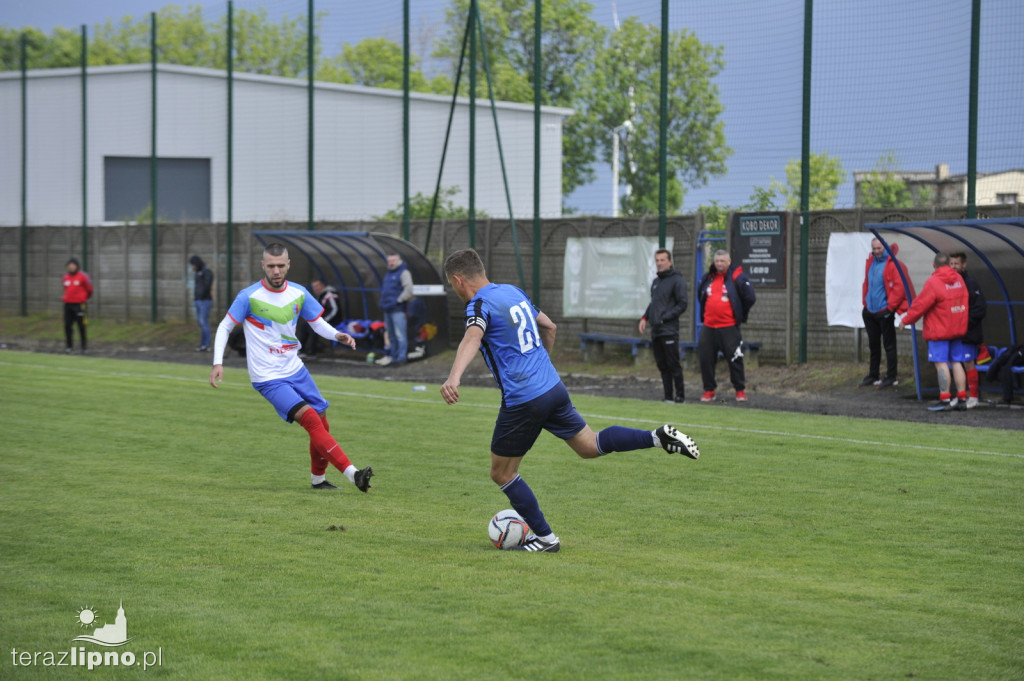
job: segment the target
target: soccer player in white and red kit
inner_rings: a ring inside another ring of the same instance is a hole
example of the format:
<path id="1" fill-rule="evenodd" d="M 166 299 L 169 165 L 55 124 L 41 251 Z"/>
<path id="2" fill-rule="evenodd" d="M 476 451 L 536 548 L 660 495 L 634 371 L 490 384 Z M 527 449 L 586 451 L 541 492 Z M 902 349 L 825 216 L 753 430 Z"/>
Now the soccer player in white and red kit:
<path id="1" fill-rule="evenodd" d="M 265 397 L 286 422 L 298 422 L 310 435 L 311 487 L 315 489 L 336 489 L 325 477 L 328 461 L 336 467 L 361 491 L 366 492 L 370 487 L 372 468 L 357 469 L 330 433 L 325 412 L 329 404 L 323 397 L 298 355 L 301 345 L 296 336 L 296 324 L 300 315 L 318 335 L 354 348 L 356 342 L 349 334 L 337 331 L 322 319 L 323 307 L 305 288 L 286 279 L 290 264 L 287 249 L 277 242 L 265 247 L 261 264 L 265 277 L 239 293 L 218 328 L 214 343 L 213 365 L 209 381 L 215 389 L 223 378 L 223 356 L 231 330 L 239 323 L 244 324 L 247 365 L 253 387 Z"/>

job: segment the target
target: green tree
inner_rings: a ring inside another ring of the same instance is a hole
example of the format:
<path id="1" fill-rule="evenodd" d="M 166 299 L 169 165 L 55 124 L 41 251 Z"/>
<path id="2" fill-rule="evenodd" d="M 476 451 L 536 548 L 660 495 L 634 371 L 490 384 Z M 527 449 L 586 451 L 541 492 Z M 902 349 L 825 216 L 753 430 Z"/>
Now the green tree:
<path id="1" fill-rule="evenodd" d="M 254 10 L 239 9 L 234 12 L 235 70 L 292 77 L 305 76 L 307 64 L 307 21 L 303 14 L 294 19 L 284 16 L 278 21 L 271 21 L 265 8 Z M 175 5 L 167 5 L 157 12 L 157 35 L 158 61 L 165 63 L 221 69 L 226 68 L 226 14 L 222 14 L 214 21 L 205 20 L 201 6 L 193 5 L 184 10 Z M 89 62 L 90 66 L 120 64 L 149 63 L 151 51 L 151 29 L 149 15 L 138 17 L 129 16 L 95 25 L 89 37 Z M 80 32 L 58 27 L 48 36 L 35 29 L 24 29 L 29 37 L 27 49 L 30 68 L 54 68 L 80 65 Z M 20 30 L 0 28 L 0 68 L 11 70 L 20 68 L 19 53 Z M 318 33 L 326 13 L 318 12 L 314 18 L 314 32 Z M 320 40 L 314 39 L 314 56 L 320 55 Z"/>
<path id="2" fill-rule="evenodd" d="M 317 78 L 325 81 L 401 90 L 403 84 L 404 60 L 401 46 L 385 38 L 367 38 L 356 44 L 343 44 L 341 53 L 324 60 L 319 64 Z M 445 75 L 428 81 L 419 67 L 418 58 L 410 56 L 410 90 L 420 92 L 450 93 L 452 86 L 450 79 Z"/>
<path id="3" fill-rule="evenodd" d="M 717 201 L 712 200 L 709 204 L 701 204 L 697 210 L 704 214 L 706 229 L 716 231 L 725 231 L 728 227 L 727 222 L 728 214 L 733 211 L 740 212 L 762 212 L 777 211 L 776 194 L 773 189 L 755 186 L 747 204 L 734 208 L 720 205 Z"/>
<path id="4" fill-rule="evenodd" d="M 81 39 L 80 32 L 57 26 L 48 36 L 35 28 L 15 29 L 0 26 L 0 71 L 20 70 L 21 66 L 20 48 L 21 36 L 26 34 L 26 52 L 27 68 L 32 69 L 60 68 L 80 65 Z"/>
<path id="5" fill-rule="evenodd" d="M 470 217 L 468 208 L 455 204 L 452 198 L 461 191 L 457 186 L 441 187 L 434 219 L 462 219 Z M 409 198 L 410 210 L 410 220 L 429 219 L 433 203 L 433 196 L 428 196 L 421 193 L 417 193 Z M 382 221 L 399 221 L 404 219 L 404 208 L 400 202 L 396 207 L 375 218 Z M 487 218 L 486 214 L 478 209 L 474 212 L 476 218 Z"/>
<path id="6" fill-rule="evenodd" d="M 234 14 L 235 45 L 234 68 L 240 71 L 288 77 L 303 77 L 307 75 L 307 52 L 308 32 L 306 15 L 300 14 L 294 20 L 284 15 L 277 24 L 270 20 L 266 9 L 261 7 L 257 10 L 237 10 Z M 321 42 L 319 36 L 326 12 L 316 12 L 314 19 L 314 58 L 318 63 L 321 53 Z M 219 31 L 226 32 L 226 16 L 220 20 Z"/>
<path id="7" fill-rule="evenodd" d="M 657 214 L 659 199 L 658 159 L 660 60 L 660 30 L 629 17 L 609 37 L 608 43 L 597 53 L 583 101 L 573 103 L 596 120 L 602 132 L 598 140 L 604 161 L 611 161 L 611 136 L 615 128 L 629 120 L 631 129 L 623 142 L 624 162 L 620 164 L 621 179 L 632 189 L 622 201 L 623 213 L 630 215 Z M 723 110 L 713 79 L 723 68 L 722 48 L 702 43 L 688 30 L 672 31 L 669 36 L 669 76 L 667 139 L 667 211 L 676 213 L 682 206 L 686 188 L 703 186 L 711 177 L 726 173 L 725 159 L 733 152 L 725 143 L 724 124 L 720 117 Z"/>
<path id="8" fill-rule="evenodd" d="M 771 187 L 766 188 L 755 186 L 747 204 L 740 209 L 745 212 L 774 211 L 778 209 L 776 202 L 777 196 L 775 191 Z"/>
<path id="9" fill-rule="evenodd" d="M 810 187 L 809 210 L 825 210 L 834 208 L 839 188 L 845 180 L 845 172 L 839 158 L 829 156 L 826 151 L 820 154 L 810 153 Z M 802 162 L 798 159 L 792 159 L 786 165 L 785 172 L 787 181 L 785 185 L 774 179 L 771 180 L 770 186 L 785 203 L 786 210 L 800 210 L 801 194 L 801 178 Z"/>
<path id="10" fill-rule="evenodd" d="M 146 63 L 150 61 L 150 27 L 148 17 L 139 19 L 127 16 L 116 22 L 110 20 L 95 26 L 89 38 L 89 64 L 93 66 Z M 162 29 L 158 13 L 158 31 Z"/>
<path id="11" fill-rule="evenodd" d="M 893 151 L 889 151 L 880 156 L 871 172 L 866 180 L 862 181 L 860 188 L 860 203 L 863 207 L 876 208 L 909 208 L 914 206 L 914 199 L 905 182 L 897 176 L 898 161 Z"/>
<path id="12" fill-rule="evenodd" d="M 593 5 L 583 0 L 545 0 L 542 17 L 541 102 L 546 106 L 575 107 L 579 104 L 586 73 L 592 68 L 598 50 L 606 39 L 607 31 L 592 18 Z M 479 4 L 495 98 L 507 101 L 533 103 L 533 74 L 537 56 L 534 49 L 534 3 L 520 0 L 480 0 Z M 562 191 L 565 196 L 596 177 L 593 169 L 601 130 L 591 114 L 579 110 L 566 121 L 563 137 Z M 444 36 L 439 39 L 433 54 L 435 58 L 448 61 L 453 79 L 459 60 L 470 0 L 454 0 L 448 9 Z M 483 66 L 483 54 L 478 45 L 478 72 L 477 95 L 485 98 L 488 92 Z M 468 95 L 468 61 L 463 67 L 460 95 Z"/>

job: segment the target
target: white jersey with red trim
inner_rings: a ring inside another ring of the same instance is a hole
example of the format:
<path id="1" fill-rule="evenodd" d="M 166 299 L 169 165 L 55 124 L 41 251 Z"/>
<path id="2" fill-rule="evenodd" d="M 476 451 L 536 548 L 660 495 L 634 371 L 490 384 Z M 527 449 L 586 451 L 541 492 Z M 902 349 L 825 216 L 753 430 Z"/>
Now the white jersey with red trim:
<path id="1" fill-rule="evenodd" d="M 312 322 L 323 314 L 323 307 L 309 291 L 300 285 L 287 281 L 281 290 L 275 291 L 266 287 L 263 279 L 240 292 L 226 313 L 237 324 L 243 324 L 246 343 L 246 359 L 251 381 L 257 383 L 291 376 L 302 368 L 303 364 L 298 357 L 298 352 L 301 347 L 296 335 L 296 327 L 299 316 Z"/>

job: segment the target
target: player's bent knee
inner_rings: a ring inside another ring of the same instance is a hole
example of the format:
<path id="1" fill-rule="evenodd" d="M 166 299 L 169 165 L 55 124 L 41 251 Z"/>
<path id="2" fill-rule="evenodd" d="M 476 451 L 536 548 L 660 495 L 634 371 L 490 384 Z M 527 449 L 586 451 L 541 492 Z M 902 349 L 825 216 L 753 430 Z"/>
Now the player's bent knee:
<path id="1" fill-rule="evenodd" d="M 300 421 L 302 417 L 311 407 L 307 402 L 303 401 L 293 407 L 288 414 L 288 422 L 296 422 Z"/>
<path id="2" fill-rule="evenodd" d="M 565 442 L 583 459 L 595 458 L 601 456 L 597 443 L 597 435 L 588 425 L 584 429 Z"/>

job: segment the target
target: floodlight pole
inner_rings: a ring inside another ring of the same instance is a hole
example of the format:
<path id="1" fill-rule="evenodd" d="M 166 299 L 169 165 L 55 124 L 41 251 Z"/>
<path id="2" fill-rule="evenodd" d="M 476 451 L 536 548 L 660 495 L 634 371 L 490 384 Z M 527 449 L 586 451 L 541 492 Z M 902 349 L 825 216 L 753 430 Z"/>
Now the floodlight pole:
<path id="1" fill-rule="evenodd" d="M 619 132 L 623 126 L 618 126 L 613 129 L 612 152 L 612 217 L 619 217 L 619 198 L 618 194 L 619 190 Z"/>
<path id="2" fill-rule="evenodd" d="M 633 128 L 632 122 L 628 119 L 620 125 L 613 128 L 612 153 L 612 217 L 619 217 L 620 213 L 619 182 L 619 157 L 620 153 L 619 144 L 620 139 L 619 136 L 622 131 L 631 132 Z"/>

